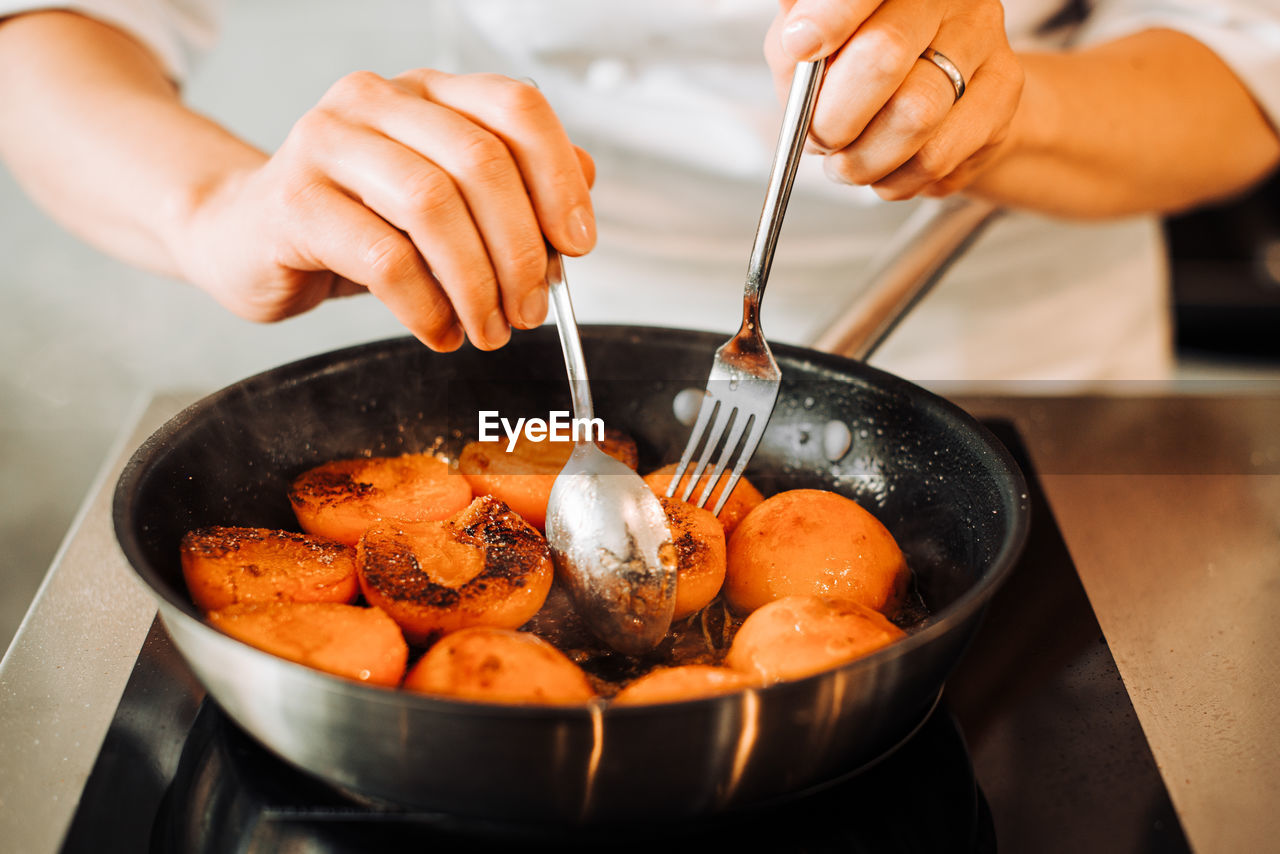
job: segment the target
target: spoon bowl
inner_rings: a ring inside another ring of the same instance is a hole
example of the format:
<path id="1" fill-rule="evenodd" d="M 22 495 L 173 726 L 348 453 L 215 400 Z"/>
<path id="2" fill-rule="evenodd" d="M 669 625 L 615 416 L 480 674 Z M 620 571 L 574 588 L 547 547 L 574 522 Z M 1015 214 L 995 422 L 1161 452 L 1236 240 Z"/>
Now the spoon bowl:
<path id="1" fill-rule="evenodd" d="M 675 603 L 677 560 L 666 515 L 658 497 L 635 471 L 602 451 L 589 435 L 579 441 L 553 485 L 548 504 L 545 530 L 557 570 L 572 596 L 577 611 L 596 636 L 618 652 L 635 655 L 653 649 L 669 630 Z M 548 283 L 570 384 L 575 420 L 586 425 L 595 419 L 582 348 L 559 253 L 549 247 Z"/>
<path id="2" fill-rule="evenodd" d="M 669 631 L 675 603 L 676 559 L 664 510 L 655 494 L 634 471 L 589 442 L 579 443 L 555 482 L 549 499 L 546 531 L 555 562 L 573 597 L 578 613 L 598 637 L 621 653 L 636 655 L 653 649 Z"/>

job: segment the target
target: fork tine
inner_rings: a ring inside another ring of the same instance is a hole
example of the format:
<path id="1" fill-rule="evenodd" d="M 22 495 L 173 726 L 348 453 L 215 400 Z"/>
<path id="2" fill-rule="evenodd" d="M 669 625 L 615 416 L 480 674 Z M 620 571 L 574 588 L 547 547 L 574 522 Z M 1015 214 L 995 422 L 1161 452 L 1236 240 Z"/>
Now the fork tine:
<path id="1" fill-rule="evenodd" d="M 720 512 L 760 440 L 776 402 L 781 382 L 781 373 L 760 328 L 760 305 L 812 112 L 826 64 L 825 60 L 799 63 L 795 68 L 769 179 L 767 192 L 752 248 L 744 289 L 742 322 L 737 334 L 716 350 L 697 422 L 666 493 L 671 496 L 684 475 L 700 440 L 705 442 L 703 453 L 681 498 L 687 501 L 730 422 L 735 426 L 697 503 L 701 507 L 710 496 L 743 435 L 747 437 L 713 512 Z M 719 380 L 726 380 L 727 391 L 717 405 L 712 429 L 703 434 L 708 420 L 712 420 L 707 408 L 713 389 Z"/>
<path id="2" fill-rule="evenodd" d="M 751 417 L 745 408 L 737 407 L 731 413 L 733 420 L 715 467 L 695 504 L 701 507 L 705 506 L 728 463 L 733 457 L 735 451 L 747 427 L 751 422 Z"/>
<path id="3" fill-rule="evenodd" d="M 678 464 L 668 485 L 666 492 L 666 497 L 674 497 L 675 491 L 692 458 L 706 427 L 719 403 L 708 390 L 704 395 L 699 407 L 697 418 Z"/>
<path id="4" fill-rule="evenodd" d="M 749 430 L 740 452 L 723 490 L 712 511 L 714 515 L 718 516 L 736 485 L 748 462 L 752 457 L 763 435 L 769 418 L 757 413 L 752 416 Z"/>
<path id="5" fill-rule="evenodd" d="M 705 443 L 697 464 L 689 476 L 689 482 L 683 492 L 681 500 L 687 502 L 703 473 L 729 424 L 731 416 L 736 410 L 730 408 L 726 400 L 717 409 L 714 420 L 706 433 Z"/>

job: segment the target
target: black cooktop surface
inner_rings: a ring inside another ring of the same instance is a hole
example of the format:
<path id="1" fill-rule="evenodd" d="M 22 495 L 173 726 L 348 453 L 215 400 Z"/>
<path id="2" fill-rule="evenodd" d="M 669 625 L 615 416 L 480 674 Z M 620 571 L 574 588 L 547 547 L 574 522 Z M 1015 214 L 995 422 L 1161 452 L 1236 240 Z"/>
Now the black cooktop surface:
<path id="1" fill-rule="evenodd" d="M 655 822 L 640 826 L 577 828 L 493 824 L 361 803 L 288 766 L 239 730 L 201 690 L 156 621 L 136 665 L 63 845 L 65 852 L 339 852 L 530 847 L 691 850 L 743 845 L 743 850 L 885 852 L 1183 852 L 1189 849 L 1122 682 L 1020 441 L 1006 423 L 987 424 L 1017 456 L 1031 487 L 1034 517 L 1028 547 L 1018 567 L 994 599 L 974 643 L 949 681 L 940 706 L 900 748 L 869 769 L 825 788 L 782 802 L 697 821 Z"/>

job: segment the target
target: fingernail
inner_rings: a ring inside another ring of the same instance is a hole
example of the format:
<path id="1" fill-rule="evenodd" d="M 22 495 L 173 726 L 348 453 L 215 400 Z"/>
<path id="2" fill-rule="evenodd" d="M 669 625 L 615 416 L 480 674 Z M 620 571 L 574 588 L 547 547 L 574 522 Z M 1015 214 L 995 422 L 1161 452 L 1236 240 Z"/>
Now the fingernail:
<path id="1" fill-rule="evenodd" d="M 822 37 L 816 25 L 807 18 L 800 18 L 787 25 L 783 30 L 781 36 L 781 41 L 784 51 L 796 60 L 805 61 L 812 59 L 822 46 Z"/>
<path id="2" fill-rule="evenodd" d="M 526 327 L 532 328 L 541 324 L 546 317 L 548 305 L 547 289 L 540 287 L 536 287 L 527 294 L 523 299 L 520 306 L 520 317 Z"/>
<path id="3" fill-rule="evenodd" d="M 569 239 L 574 250 L 585 254 L 594 246 L 595 240 L 594 220 L 588 208 L 584 206 L 575 207 L 570 213 L 568 219 Z"/>
<path id="4" fill-rule="evenodd" d="M 495 310 L 486 321 L 484 328 L 484 334 L 487 346 L 496 348 L 505 344 L 510 339 L 511 331 L 506 319 L 501 310 Z"/>

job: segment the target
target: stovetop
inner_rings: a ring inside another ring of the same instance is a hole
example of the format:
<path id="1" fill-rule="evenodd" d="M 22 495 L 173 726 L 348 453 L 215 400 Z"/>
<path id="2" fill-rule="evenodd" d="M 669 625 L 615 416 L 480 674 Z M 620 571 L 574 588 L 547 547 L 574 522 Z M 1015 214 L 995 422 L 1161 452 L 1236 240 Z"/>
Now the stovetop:
<path id="1" fill-rule="evenodd" d="M 1018 435 L 1006 421 L 988 425 L 1017 456 L 1032 488 L 1032 533 L 1019 566 L 992 602 L 981 630 L 947 686 L 940 704 L 908 741 L 874 766 L 850 778 L 793 799 L 703 820 L 620 827 L 542 827 L 493 824 L 360 803 L 289 767 L 240 731 L 200 689 L 157 621 L 146 639 L 61 850 L 155 852 L 337 852 L 467 846 L 468 850 L 553 843 L 560 848 L 586 847 L 691 849 L 736 844 L 779 851 L 957 852 L 1020 851 L 1122 851 L 1177 852 L 1190 850 L 1120 676 Z"/>

